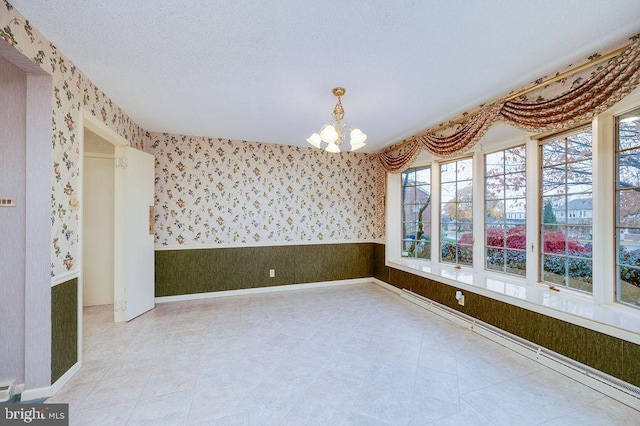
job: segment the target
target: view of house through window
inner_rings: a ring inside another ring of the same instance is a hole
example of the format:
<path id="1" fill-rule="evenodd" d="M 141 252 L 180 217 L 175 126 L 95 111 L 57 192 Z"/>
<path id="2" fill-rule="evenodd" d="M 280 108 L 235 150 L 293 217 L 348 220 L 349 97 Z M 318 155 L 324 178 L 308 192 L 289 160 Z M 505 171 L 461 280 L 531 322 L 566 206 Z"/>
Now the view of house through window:
<path id="1" fill-rule="evenodd" d="M 592 141 L 592 133 L 590 129 L 564 137 L 543 141 L 541 148 L 541 178 L 542 194 L 540 202 L 541 260 L 541 280 L 555 285 L 559 285 L 586 292 L 592 292 L 592 192 L 593 188 Z"/>
<path id="2" fill-rule="evenodd" d="M 630 305 L 640 306 L 640 108 L 618 117 L 617 122 L 617 149 L 616 202 L 617 268 L 617 288 L 616 292 L 618 301 Z"/>
<path id="3" fill-rule="evenodd" d="M 486 269 L 521 275 L 526 275 L 526 174 L 526 152 L 525 145 L 485 155 L 485 213 Z"/>
<path id="4" fill-rule="evenodd" d="M 402 257 L 414 257 L 426 259 L 431 259 L 431 167 L 426 167 L 412 168 L 402 173 L 402 250 Z"/>
<path id="5" fill-rule="evenodd" d="M 472 192 L 473 188 L 472 183 L 472 158 L 467 158 L 440 164 L 440 260 L 444 262 L 472 266 L 473 257 L 472 212 L 473 201 Z"/>
<path id="6" fill-rule="evenodd" d="M 636 103 L 635 109 L 612 116 L 595 117 L 594 122 L 605 129 L 615 127 L 615 139 L 612 131 L 600 132 L 596 140 L 589 125 L 542 139 L 536 143 L 520 141 L 496 151 L 491 150 L 490 144 L 474 151 L 473 155 L 446 161 L 432 160 L 429 164 L 409 169 L 401 174 L 402 242 L 401 256 L 470 267 L 476 272 L 497 273 L 525 278 L 529 284 L 542 283 L 566 290 L 573 290 L 591 295 L 597 303 L 618 303 L 640 309 L 640 108 Z M 474 180 L 479 187 L 475 188 L 476 197 L 481 197 L 482 207 L 476 205 L 477 221 L 475 240 L 484 239 L 484 245 L 478 248 L 477 255 L 483 254 L 482 259 L 473 264 L 474 225 L 473 208 Z M 598 221 L 594 223 L 594 204 L 604 207 L 596 216 Z M 607 243 L 594 248 L 594 230 L 598 240 Z M 612 150 L 594 158 L 596 149 Z M 594 194 L 594 180 L 603 188 Z M 436 195 L 439 204 L 432 206 L 432 194 Z M 474 160 L 483 166 L 474 172 Z M 615 217 L 611 203 L 614 197 L 615 192 Z M 439 212 L 438 217 L 432 217 L 432 212 Z M 432 234 L 437 240 L 432 246 Z M 530 232 L 537 228 L 537 235 Z"/>

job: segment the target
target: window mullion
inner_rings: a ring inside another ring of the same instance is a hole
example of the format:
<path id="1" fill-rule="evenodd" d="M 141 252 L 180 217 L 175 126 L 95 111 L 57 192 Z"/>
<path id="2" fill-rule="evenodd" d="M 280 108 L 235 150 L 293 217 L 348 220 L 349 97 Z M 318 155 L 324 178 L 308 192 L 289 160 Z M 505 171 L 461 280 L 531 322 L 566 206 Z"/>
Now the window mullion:
<path id="1" fill-rule="evenodd" d="M 615 183 L 614 178 L 615 150 L 609 148 L 616 145 L 613 139 L 614 131 L 614 123 L 613 116 L 609 114 L 596 117 L 593 121 L 593 173 L 594 177 L 593 184 L 593 289 L 594 302 L 598 304 L 610 304 L 615 300 L 614 287 L 611 283 L 615 282 L 614 270 L 615 260 L 615 253 L 612 249 L 615 245 L 615 208 Z"/>
<path id="2" fill-rule="evenodd" d="M 475 260 L 473 263 L 473 269 L 477 272 L 482 272 L 485 268 L 485 239 L 484 235 L 485 231 L 485 201 L 485 191 L 484 178 L 485 174 L 484 157 L 481 153 L 476 153 L 473 157 L 473 182 L 477 183 L 473 185 L 472 228 L 473 238 L 474 242 L 473 247 L 473 257 Z"/>
<path id="3" fill-rule="evenodd" d="M 538 140 L 529 140 L 526 144 L 526 175 L 527 179 L 526 208 L 527 213 L 526 218 L 526 231 L 527 239 L 526 262 L 527 265 L 526 272 L 527 283 L 532 284 L 537 283 L 540 275 L 540 259 L 539 254 L 540 234 L 539 230 L 540 214 L 541 209 L 540 204 L 540 196 L 541 192 L 540 181 L 541 159 Z"/>
<path id="4" fill-rule="evenodd" d="M 440 204 L 440 166 L 435 160 L 431 164 L 432 193 L 431 212 L 432 221 L 431 224 L 432 239 L 431 250 L 431 258 L 433 262 L 439 262 L 440 234 L 441 225 Z"/>

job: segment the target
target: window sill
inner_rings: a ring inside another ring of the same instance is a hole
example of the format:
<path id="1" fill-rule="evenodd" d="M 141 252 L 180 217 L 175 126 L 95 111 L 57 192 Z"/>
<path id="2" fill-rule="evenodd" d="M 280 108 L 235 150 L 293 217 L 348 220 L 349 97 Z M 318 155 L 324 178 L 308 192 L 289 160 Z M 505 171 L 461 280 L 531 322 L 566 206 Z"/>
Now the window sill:
<path id="1" fill-rule="evenodd" d="M 559 292 L 550 290 L 546 285 L 530 285 L 519 279 L 488 272 L 479 273 L 469 268 L 456 269 L 452 266 L 411 259 L 402 258 L 385 262 L 387 266 L 453 286 L 461 290 L 467 291 L 520 307 L 567 322 L 638 344 L 640 344 L 640 313 L 631 308 L 615 304 L 605 305 L 596 305 L 591 297 L 560 289 Z"/>

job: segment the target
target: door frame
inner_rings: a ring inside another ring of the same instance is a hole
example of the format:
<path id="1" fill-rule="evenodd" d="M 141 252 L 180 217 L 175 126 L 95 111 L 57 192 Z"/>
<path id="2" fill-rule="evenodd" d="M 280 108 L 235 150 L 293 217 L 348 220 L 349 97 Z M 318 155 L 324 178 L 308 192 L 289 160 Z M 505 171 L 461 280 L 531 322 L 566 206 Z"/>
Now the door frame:
<path id="1" fill-rule="evenodd" d="M 103 121 L 91 114 L 89 110 L 81 108 L 79 126 L 80 130 L 79 134 L 80 138 L 79 145 L 79 184 L 80 202 L 84 201 L 84 174 L 85 170 L 84 159 L 85 146 L 84 133 L 85 129 L 89 130 L 100 137 L 107 142 L 112 144 L 116 147 L 121 147 L 130 146 L 129 142 L 122 136 L 107 126 Z M 78 344 L 77 351 L 77 358 L 81 367 L 83 362 L 83 274 L 84 263 L 82 257 L 84 241 L 83 229 L 84 223 L 84 218 L 82 212 L 82 206 L 78 208 L 79 214 L 79 219 L 78 228 L 79 232 L 78 245 L 78 254 L 80 268 L 78 276 L 78 322 L 77 327 L 78 333 L 77 340 Z"/>

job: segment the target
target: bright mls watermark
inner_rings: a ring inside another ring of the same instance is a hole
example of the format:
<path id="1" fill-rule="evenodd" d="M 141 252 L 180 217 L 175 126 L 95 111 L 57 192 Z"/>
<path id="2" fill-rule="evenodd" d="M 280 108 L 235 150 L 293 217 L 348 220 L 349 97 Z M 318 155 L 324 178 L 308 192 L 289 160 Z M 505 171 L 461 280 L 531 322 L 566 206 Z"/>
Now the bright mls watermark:
<path id="1" fill-rule="evenodd" d="M 69 408 L 68 404 L 4 404 L 0 406 L 0 426 L 26 425 L 25 424 L 40 426 L 69 426 Z"/>

